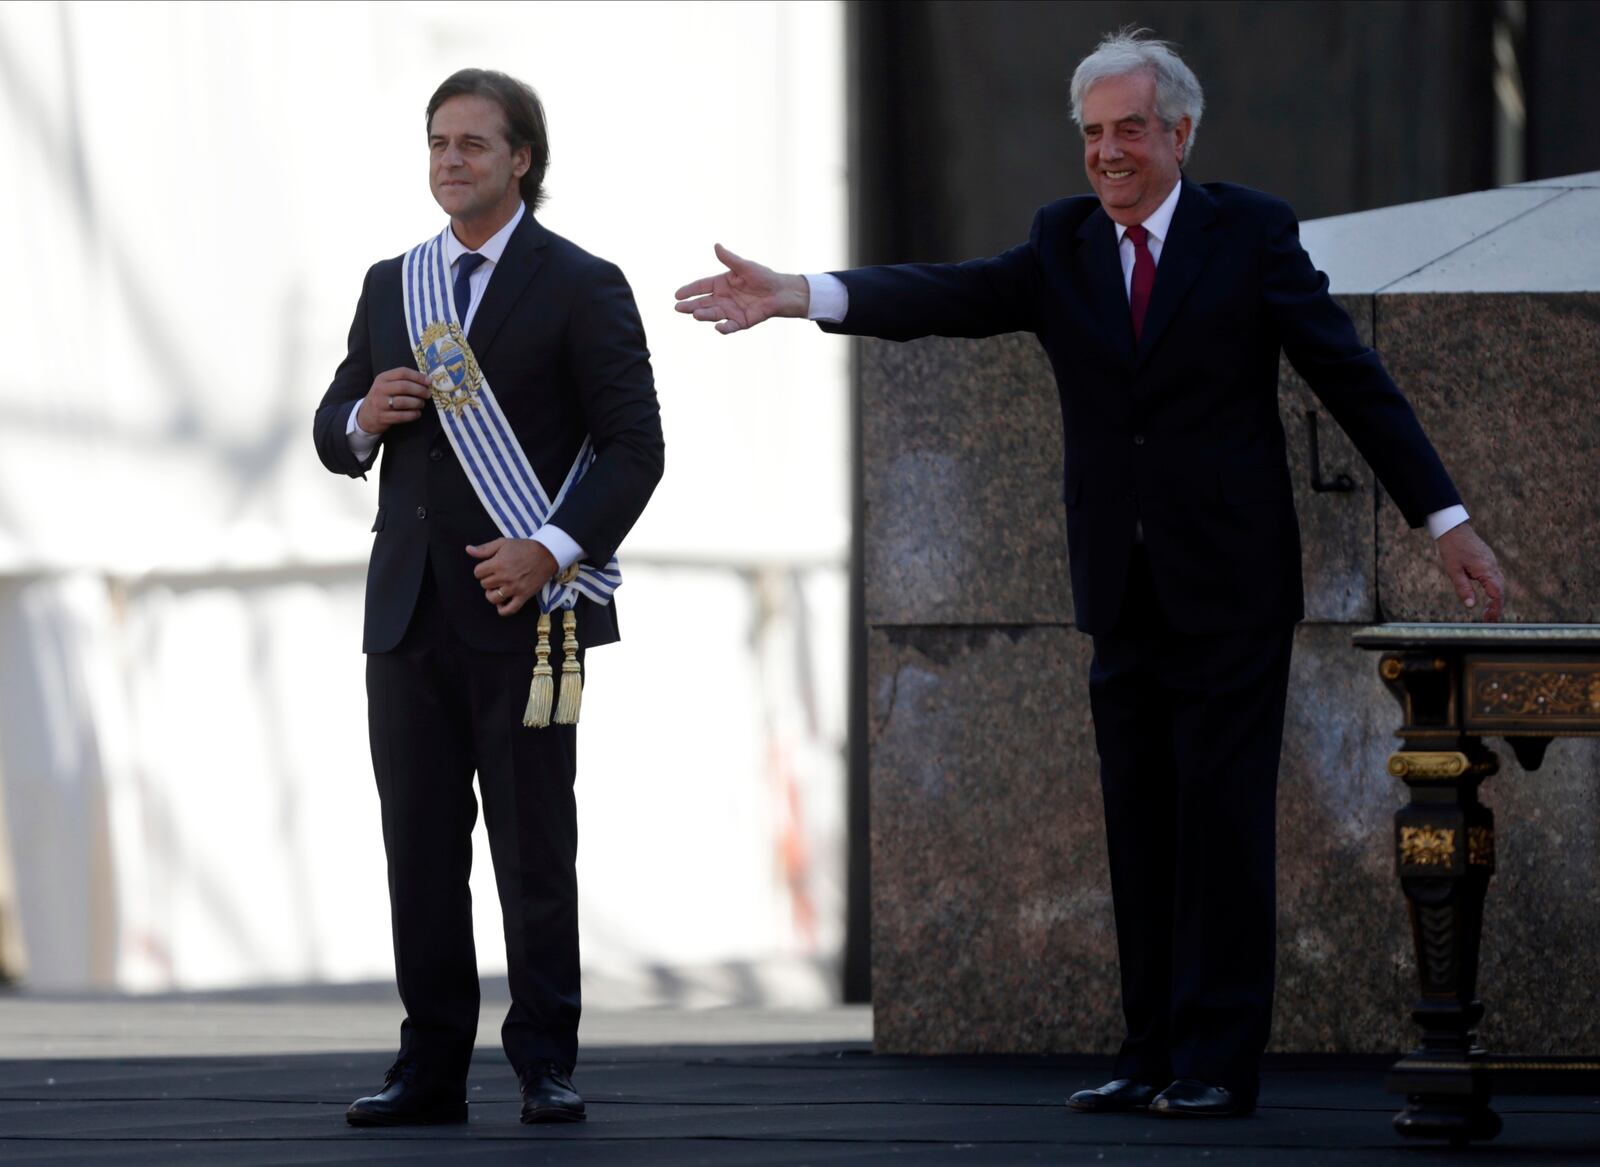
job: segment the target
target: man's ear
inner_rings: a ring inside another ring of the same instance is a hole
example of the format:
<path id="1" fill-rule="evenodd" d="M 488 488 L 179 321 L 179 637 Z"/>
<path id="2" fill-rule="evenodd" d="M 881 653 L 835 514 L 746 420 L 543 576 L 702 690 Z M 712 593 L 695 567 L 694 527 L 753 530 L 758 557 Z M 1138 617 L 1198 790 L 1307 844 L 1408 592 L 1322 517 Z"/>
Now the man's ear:
<path id="1" fill-rule="evenodd" d="M 1186 160 L 1187 147 L 1193 123 L 1191 117 L 1183 116 L 1174 128 L 1175 142 L 1177 156 L 1180 166 Z"/>
<path id="2" fill-rule="evenodd" d="M 513 173 L 519 179 L 528 173 L 531 167 L 531 146 L 526 144 L 513 151 Z"/>

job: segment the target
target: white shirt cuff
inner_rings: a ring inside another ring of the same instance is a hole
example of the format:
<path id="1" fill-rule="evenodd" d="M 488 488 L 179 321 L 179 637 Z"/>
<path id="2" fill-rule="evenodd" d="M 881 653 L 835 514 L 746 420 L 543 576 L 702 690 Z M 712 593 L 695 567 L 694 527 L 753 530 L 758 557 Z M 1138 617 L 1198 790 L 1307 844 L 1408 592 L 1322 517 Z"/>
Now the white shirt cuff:
<path id="1" fill-rule="evenodd" d="M 380 440 L 380 435 L 370 434 L 361 427 L 357 419 L 359 413 L 360 399 L 350 412 L 347 422 L 347 438 L 351 451 L 359 461 L 367 461 Z"/>
<path id="2" fill-rule="evenodd" d="M 570 566 L 584 557 L 584 550 L 564 531 L 558 527 L 546 524 L 533 534 L 532 539 L 544 545 L 556 560 L 561 571 L 565 571 Z"/>
<path id="3" fill-rule="evenodd" d="M 1450 530 L 1468 520 L 1469 516 L 1464 506 L 1457 504 L 1432 513 L 1427 516 L 1426 523 L 1431 538 L 1437 539 Z"/>
<path id="4" fill-rule="evenodd" d="M 816 275 L 808 274 L 804 276 L 809 286 L 809 305 L 807 318 L 813 321 L 840 323 L 844 321 L 848 311 L 848 289 L 835 275 L 825 273 Z"/>

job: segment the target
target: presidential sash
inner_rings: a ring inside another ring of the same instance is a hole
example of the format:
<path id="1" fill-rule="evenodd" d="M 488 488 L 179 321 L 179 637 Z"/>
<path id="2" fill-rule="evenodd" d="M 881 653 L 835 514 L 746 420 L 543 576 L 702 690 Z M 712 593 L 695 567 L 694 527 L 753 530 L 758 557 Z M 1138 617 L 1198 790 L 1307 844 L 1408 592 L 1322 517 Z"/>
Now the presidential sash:
<path id="1" fill-rule="evenodd" d="M 451 229 L 447 226 L 439 235 L 409 250 L 403 259 L 402 288 L 406 324 L 419 370 L 428 378 L 441 425 L 478 498 L 505 538 L 530 539 L 546 522 L 595 459 L 591 440 L 586 436 L 563 483 L 552 500 L 532 468 L 473 353 L 455 311 L 446 240 Z M 582 696 L 574 608 L 580 595 L 606 605 L 623 580 L 615 556 L 605 565 L 576 564 L 545 585 L 537 598 L 540 613 L 535 668 L 524 724 L 533 728 L 550 724 L 553 680 L 549 663 L 551 612 L 562 611 L 564 628 L 561 694 L 555 709 L 555 724 L 576 723 Z"/>

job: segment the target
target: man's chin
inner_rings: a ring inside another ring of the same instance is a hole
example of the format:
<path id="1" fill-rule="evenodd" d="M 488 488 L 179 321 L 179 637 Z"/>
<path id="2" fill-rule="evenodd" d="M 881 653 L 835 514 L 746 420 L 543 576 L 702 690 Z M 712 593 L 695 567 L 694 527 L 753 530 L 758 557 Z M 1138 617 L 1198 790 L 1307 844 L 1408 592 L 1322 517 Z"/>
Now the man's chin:
<path id="1" fill-rule="evenodd" d="M 472 199 L 470 191 L 458 188 L 454 189 L 447 188 L 434 192 L 435 202 L 448 214 L 455 217 L 470 211 Z"/>
<path id="2" fill-rule="evenodd" d="M 1112 190 L 1114 191 L 1097 191 L 1097 196 L 1104 207 L 1125 210 L 1137 207 L 1140 201 L 1139 196 L 1133 192 Z"/>
<path id="3" fill-rule="evenodd" d="M 1102 204 L 1108 207 L 1127 207 L 1135 205 L 1139 198 L 1139 193 L 1130 186 L 1126 186 L 1102 183 L 1091 183 L 1092 188 Z"/>

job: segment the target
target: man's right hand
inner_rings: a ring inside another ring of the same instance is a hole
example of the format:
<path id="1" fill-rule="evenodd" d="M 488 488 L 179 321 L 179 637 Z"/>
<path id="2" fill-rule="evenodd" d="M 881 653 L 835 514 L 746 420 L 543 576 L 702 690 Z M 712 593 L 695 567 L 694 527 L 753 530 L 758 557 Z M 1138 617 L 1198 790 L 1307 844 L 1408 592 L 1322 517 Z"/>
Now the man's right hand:
<path id="1" fill-rule="evenodd" d="M 718 332 L 726 334 L 750 328 L 771 317 L 806 318 L 810 303 L 809 285 L 803 275 L 784 274 L 742 258 L 716 243 L 714 247 L 717 258 L 728 268 L 727 272 L 702 278 L 677 290 L 675 310 L 693 315 L 695 319 L 714 323 Z"/>
<path id="2" fill-rule="evenodd" d="M 427 379 L 416 368 L 399 367 L 379 373 L 359 407 L 356 420 L 361 429 L 370 435 L 382 434 L 393 426 L 416 420 L 431 396 L 431 388 Z"/>

